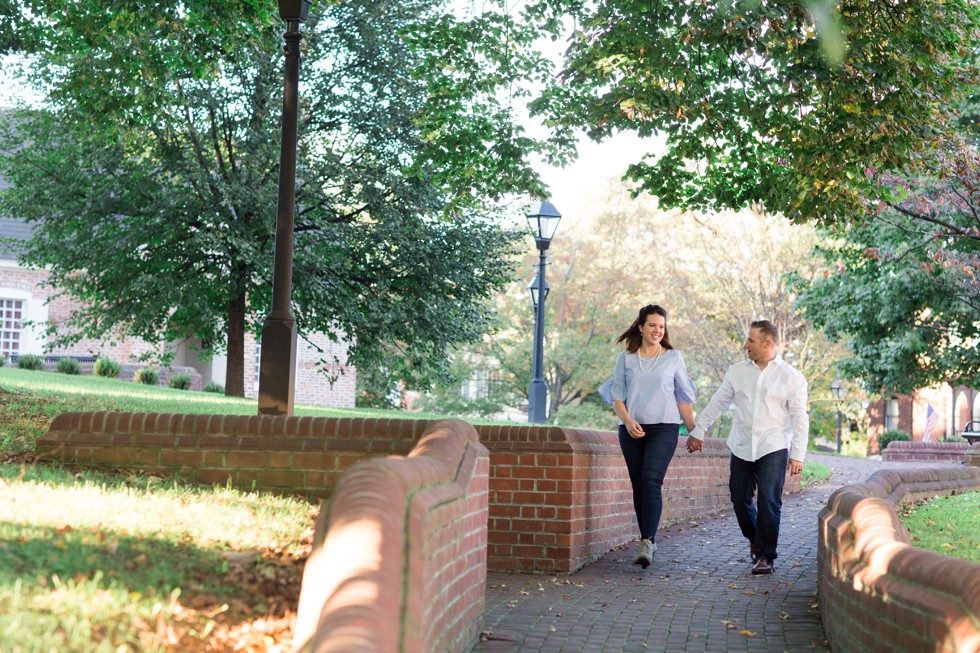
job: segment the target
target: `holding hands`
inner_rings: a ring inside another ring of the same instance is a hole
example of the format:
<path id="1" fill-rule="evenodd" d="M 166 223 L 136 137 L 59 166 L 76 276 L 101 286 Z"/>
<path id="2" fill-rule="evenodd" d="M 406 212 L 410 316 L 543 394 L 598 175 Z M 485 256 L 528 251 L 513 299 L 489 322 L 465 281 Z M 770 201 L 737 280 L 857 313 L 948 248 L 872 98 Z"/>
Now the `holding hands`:
<path id="1" fill-rule="evenodd" d="M 686 443 L 688 453 L 700 452 L 703 448 L 703 441 L 697 438 L 691 437 L 693 436 L 688 436 Z"/>

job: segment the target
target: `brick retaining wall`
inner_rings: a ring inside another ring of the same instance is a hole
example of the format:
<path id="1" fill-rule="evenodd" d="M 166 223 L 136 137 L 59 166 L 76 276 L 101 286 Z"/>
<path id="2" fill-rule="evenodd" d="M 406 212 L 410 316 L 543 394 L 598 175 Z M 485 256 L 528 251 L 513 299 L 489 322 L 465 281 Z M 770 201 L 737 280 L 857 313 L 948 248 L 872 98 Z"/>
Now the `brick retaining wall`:
<path id="1" fill-rule="evenodd" d="M 406 458 L 377 458 L 358 463 L 345 474 L 331 498 L 323 503 L 317 522 L 312 553 L 305 567 L 294 637 L 294 651 L 312 652 L 381 653 L 400 651 L 410 653 L 469 651 L 479 636 L 485 603 L 489 455 L 472 426 L 456 419 L 432 424 Z"/>
<path id="2" fill-rule="evenodd" d="M 847 486 L 835 492 L 819 515 L 818 558 L 818 589 L 823 625 L 833 652 L 863 651 L 889 653 L 980 652 L 980 564 L 910 547 L 908 534 L 898 519 L 894 508 L 901 503 L 966 490 L 980 489 L 980 469 L 969 467 L 878 471 L 866 483 Z"/>
<path id="3" fill-rule="evenodd" d="M 892 441 L 882 453 L 882 460 L 892 462 L 942 462 L 959 463 L 963 462 L 965 453 L 971 446 L 965 442 L 950 442 Z"/>
<path id="4" fill-rule="evenodd" d="M 964 464 L 968 466 L 980 467 L 980 442 L 977 442 L 970 447 L 963 455 Z"/>
<path id="5" fill-rule="evenodd" d="M 209 484 L 232 484 L 238 487 L 328 497 L 348 467 L 369 456 L 407 455 L 431 422 L 421 420 L 121 413 L 67 413 L 57 417 L 35 446 L 38 456 L 68 463 L 99 467 L 132 468 Z M 477 427 L 481 441 L 490 451 L 489 522 L 489 566 L 493 570 L 552 573 L 572 573 L 617 545 L 630 541 L 637 533 L 627 474 L 615 433 L 522 425 L 486 425 Z M 701 454 L 688 454 L 681 439 L 665 481 L 664 525 L 712 512 L 728 511 L 728 450 L 723 441 L 708 439 Z M 799 491 L 799 477 L 787 477 L 786 491 Z"/>

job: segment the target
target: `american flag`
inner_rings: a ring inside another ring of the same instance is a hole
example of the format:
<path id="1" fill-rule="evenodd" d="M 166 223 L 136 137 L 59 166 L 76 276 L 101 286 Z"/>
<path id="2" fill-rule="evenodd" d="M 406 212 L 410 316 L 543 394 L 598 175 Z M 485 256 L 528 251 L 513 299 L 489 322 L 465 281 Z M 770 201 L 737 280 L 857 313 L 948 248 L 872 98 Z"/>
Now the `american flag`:
<path id="1" fill-rule="evenodd" d="M 923 441 L 931 441 L 932 437 L 932 432 L 939 420 L 939 415 L 933 408 L 931 404 L 927 402 L 927 406 L 926 421 L 923 436 Z"/>

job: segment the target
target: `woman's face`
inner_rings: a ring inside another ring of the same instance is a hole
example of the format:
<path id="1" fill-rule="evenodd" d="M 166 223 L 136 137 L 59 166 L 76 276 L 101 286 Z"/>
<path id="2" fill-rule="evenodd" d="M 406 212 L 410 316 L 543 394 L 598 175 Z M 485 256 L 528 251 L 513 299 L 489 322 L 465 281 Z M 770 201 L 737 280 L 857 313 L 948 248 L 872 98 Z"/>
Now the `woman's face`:
<path id="1" fill-rule="evenodd" d="M 663 316 L 655 313 L 651 313 L 646 318 L 645 322 L 639 326 L 644 344 L 651 346 L 659 344 L 664 334 L 666 321 Z"/>

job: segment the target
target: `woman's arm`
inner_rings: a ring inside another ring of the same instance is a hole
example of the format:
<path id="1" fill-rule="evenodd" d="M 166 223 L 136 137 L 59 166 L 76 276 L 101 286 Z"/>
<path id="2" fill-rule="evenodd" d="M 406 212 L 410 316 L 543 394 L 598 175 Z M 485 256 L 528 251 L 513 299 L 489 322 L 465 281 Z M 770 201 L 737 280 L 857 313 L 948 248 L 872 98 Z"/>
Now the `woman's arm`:
<path id="1" fill-rule="evenodd" d="M 625 403 L 619 400 L 613 400 L 612 404 L 615 412 L 626 428 L 630 436 L 634 438 L 640 438 L 646 436 L 640 424 L 629 416 Z"/>
<path id="2" fill-rule="evenodd" d="M 678 409 L 684 424 L 687 429 L 688 433 L 694 430 L 695 424 L 693 409 L 693 404 L 689 403 L 677 403 Z"/>

